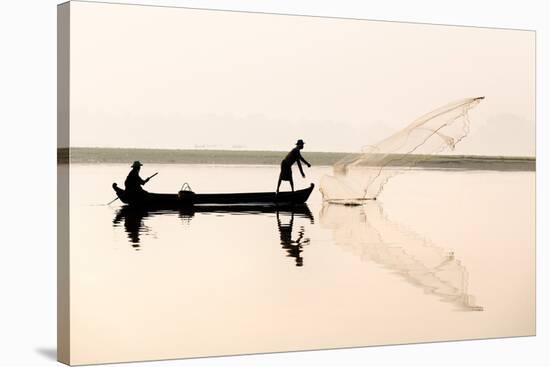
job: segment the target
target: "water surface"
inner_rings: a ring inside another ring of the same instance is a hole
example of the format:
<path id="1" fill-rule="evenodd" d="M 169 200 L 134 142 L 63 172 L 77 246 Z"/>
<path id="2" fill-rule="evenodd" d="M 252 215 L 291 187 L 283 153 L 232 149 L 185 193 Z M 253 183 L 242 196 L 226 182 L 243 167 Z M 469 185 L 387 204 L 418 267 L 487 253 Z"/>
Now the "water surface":
<path id="1" fill-rule="evenodd" d="M 527 335 L 535 333 L 535 172 L 507 172 L 419 170 L 395 177 L 377 201 L 354 207 L 323 205 L 320 193 L 315 189 L 305 209 L 277 212 L 272 210 L 236 211 L 126 211 L 118 201 L 110 206 L 101 205 L 115 197 L 110 185 L 114 180 L 121 184 L 129 170 L 128 164 L 71 164 L 71 320 L 72 356 L 74 363 L 91 363 L 247 353 Z M 195 192 L 223 192 L 274 191 L 278 172 L 277 166 L 207 166 L 168 164 L 144 165 L 141 176 L 160 172 L 145 188 L 153 192 L 175 192 L 187 181 Z M 305 180 L 296 180 L 300 189 L 330 173 L 329 167 L 313 167 Z"/>

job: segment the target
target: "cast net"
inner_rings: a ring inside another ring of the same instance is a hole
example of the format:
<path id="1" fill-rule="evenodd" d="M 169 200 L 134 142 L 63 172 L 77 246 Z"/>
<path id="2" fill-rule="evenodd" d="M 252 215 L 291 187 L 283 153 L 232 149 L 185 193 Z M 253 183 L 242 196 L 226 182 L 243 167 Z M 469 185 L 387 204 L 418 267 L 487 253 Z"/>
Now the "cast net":
<path id="1" fill-rule="evenodd" d="M 376 199 L 388 181 L 394 176 L 418 165 L 418 163 L 436 159 L 438 153 L 454 150 L 456 145 L 468 135 L 470 123 L 468 112 L 478 104 L 484 97 L 464 99 L 447 104 L 420 117 L 401 130 L 376 144 L 364 147 L 361 153 L 349 155 L 340 160 L 333 166 L 334 172 L 332 176 L 327 175 L 322 178 L 320 190 L 325 201 L 335 203 L 352 204 L 359 204 L 367 200 Z"/>

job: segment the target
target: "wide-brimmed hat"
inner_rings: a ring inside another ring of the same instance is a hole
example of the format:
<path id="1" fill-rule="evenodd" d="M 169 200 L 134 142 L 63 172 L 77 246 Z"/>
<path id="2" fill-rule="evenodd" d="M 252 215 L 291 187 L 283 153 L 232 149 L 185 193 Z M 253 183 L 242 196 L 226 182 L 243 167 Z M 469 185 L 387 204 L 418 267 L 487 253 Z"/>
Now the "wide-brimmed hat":
<path id="1" fill-rule="evenodd" d="M 299 139 L 296 144 L 297 145 L 304 145 L 305 144 L 303 140 L 301 139 Z"/>
<path id="2" fill-rule="evenodd" d="M 138 167 L 140 167 L 144 165 L 139 161 L 134 161 L 131 167 L 133 168 Z"/>

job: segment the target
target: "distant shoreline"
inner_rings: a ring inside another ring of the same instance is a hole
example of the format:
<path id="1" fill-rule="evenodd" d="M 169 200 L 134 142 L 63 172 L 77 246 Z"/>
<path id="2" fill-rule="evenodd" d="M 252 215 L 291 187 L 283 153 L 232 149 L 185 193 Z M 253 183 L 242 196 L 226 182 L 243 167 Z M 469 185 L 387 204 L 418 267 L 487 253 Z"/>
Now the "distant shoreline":
<path id="1" fill-rule="evenodd" d="M 212 164 L 227 165 L 232 164 L 247 165 L 279 165 L 287 152 L 277 151 L 218 150 L 206 150 L 192 149 L 184 150 L 162 149 L 116 148 L 61 148 L 57 150 L 58 163 L 77 163 L 130 163 L 136 160 L 146 163 L 185 164 Z M 462 155 L 435 155 L 431 156 L 411 155 L 411 162 L 417 161 L 415 166 L 420 168 L 507 171 L 535 171 L 536 161 L 535 157 L 513 157 Z M 313 166 L 330 166 L 346 156 L 357 153 L 323 152 L 314 152 L 304 151 L 303 155 Z"/>

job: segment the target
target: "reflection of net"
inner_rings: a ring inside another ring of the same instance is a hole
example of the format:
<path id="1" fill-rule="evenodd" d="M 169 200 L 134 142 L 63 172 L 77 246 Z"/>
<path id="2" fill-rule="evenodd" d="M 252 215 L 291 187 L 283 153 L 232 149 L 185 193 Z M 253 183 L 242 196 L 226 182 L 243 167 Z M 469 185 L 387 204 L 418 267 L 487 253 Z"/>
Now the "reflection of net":
<path id="1" fill-rule="evenodd" d="M 468 272 L 459 260 L 455 258 L 453 253 L 433 244 L 409 230 L 389 221 L 384 215 L 381 207 L 375 201 L 366 205 L 349 207 L 337 205 L 325 204 L 320 215 L 321 227 L 332 229 L 335 243 L 346 251 L 358 256 L 364 261 L 372 261 L 390 270 L 412 285 L 422 288 L 426 293 L 438 296 L 441 301 L 450 303 L 465 311 L 482 311 L 483 307 L 475 305 L 475 298 L 468 293 Z"/>
<path id="2" fill-rule="evenodd" d="M 378 196 L 389 179 L 396 174 L 414 166 L 421 161 L 429 160 L 430 156 L 447 150 L 453 150 L 458 143 L 469 133 L 469 126 L 468 111 L 479 103 L 483 97 L 465 99 L 452 103 L 437 109 L 419 118 L 406 127 L 375 145 L 365 147 L 362 153 L 347 156 L 334 165 L 334 176 L 324 176 L 321 182 L 321 190 L 324 200 L 331 202 L 357 203 L 367 199 L 372 199 Z"/>

